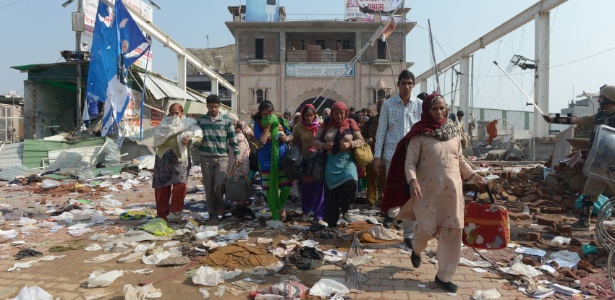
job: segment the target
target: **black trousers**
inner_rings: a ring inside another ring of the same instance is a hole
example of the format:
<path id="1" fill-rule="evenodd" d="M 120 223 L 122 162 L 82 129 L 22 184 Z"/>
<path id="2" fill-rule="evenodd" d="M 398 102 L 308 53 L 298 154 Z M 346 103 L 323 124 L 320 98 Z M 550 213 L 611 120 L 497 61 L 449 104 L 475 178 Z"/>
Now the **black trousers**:
<path id="1" fill-rule="evenodd" d="M 330 189 L 325 183 L 325 211 L 323 220 L 328 223 L 328 227 L 336 227 L 340 213 L 344 213 L 348 212 L 351 203 L 355 202 L 357 190 L 357 180 L 349 180 L 334 189 Z"/>

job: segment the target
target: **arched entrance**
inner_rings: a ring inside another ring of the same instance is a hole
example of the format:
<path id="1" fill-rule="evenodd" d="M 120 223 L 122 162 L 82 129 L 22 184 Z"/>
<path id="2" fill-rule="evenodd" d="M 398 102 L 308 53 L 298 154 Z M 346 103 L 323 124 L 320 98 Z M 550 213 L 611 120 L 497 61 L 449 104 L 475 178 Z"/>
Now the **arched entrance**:
<path id="1" fill-rule="evenodd" d="M 304 101 L 300 104 L 300 106 L 295 109 L 295 112 L 300 112 L 302 107 L 306 104 L 310 104 L 314 105 L 317 109 L 317 113 L 320 117 L 325 108 L 330 108 L 336 100 L 332 99 L 326 99 L 324 103 L 325 104 L 322 104 L 324 99 L 324 97 L 317 97 L 319 98 L 314 98 L 308 99 Z"/>

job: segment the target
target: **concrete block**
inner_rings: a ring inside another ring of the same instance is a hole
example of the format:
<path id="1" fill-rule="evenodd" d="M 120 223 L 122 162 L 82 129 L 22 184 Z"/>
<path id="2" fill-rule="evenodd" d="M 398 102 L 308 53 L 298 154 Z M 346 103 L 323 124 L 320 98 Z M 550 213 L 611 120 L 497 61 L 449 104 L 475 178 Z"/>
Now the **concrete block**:
<path id="1" fill-rule="evenodd" d="M 540 239 L 541 235 L 540 233 L 536 232 L 528 232 L 528 240 L 531 241 L 536 241 Z"/>

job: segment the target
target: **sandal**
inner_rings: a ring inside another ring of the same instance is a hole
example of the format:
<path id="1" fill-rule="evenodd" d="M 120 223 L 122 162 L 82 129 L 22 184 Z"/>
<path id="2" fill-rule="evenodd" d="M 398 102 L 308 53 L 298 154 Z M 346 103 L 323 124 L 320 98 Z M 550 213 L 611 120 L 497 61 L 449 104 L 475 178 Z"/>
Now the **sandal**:
<path id="1" fill-rule="evenodd" d="M 286 213 L 285 210 L 283 210 L 279 212 L 279 217 L 281 221 L 285 221 L 286 217 Z"/>

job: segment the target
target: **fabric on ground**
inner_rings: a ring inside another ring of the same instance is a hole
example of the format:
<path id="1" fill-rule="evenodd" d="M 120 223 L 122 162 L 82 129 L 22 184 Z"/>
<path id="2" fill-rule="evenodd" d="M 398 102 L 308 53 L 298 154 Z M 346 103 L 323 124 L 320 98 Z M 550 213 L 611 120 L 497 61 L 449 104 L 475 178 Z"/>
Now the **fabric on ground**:
<path id="1" fill-rule="evenodd" d="M 280 260 L 271 254 L 269 254 L 263 249 L 259 247 L 253 247 L 249 246 L 244 242 L 240 242 L 218 249 L 217 251 L 210 254 L 200 262 L 203 265 L 221 267 L 232 267 L 241 269 L 252 268 L 259 266 L 267 266 Z"/>

